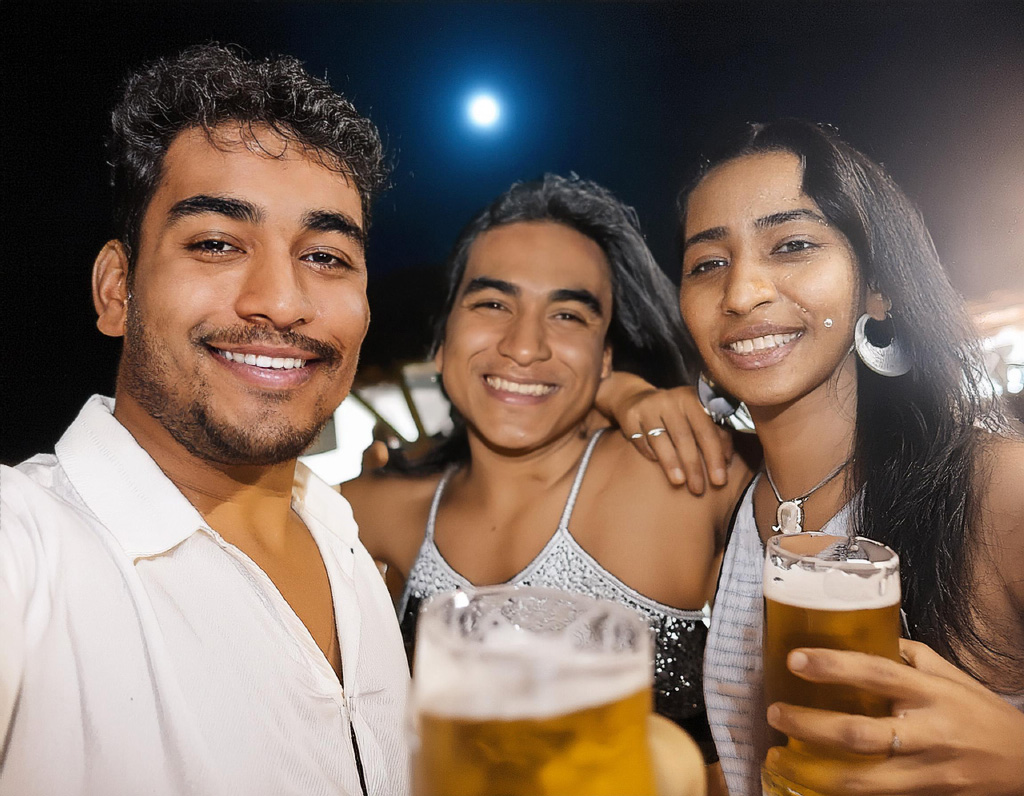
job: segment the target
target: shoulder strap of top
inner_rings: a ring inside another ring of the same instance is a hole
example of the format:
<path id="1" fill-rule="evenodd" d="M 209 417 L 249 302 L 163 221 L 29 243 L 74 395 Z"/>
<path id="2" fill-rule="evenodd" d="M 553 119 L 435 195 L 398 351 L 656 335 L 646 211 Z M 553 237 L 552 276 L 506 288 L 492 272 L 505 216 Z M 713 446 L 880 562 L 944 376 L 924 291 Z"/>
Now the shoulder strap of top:
<path id="1" fill-rule="evenodd" d="M 760 470 L 751 478 L 733 509 L 731 517 L 726 529 L 725 537 L 723 547 L 723 561 L 728 554 L 729 546 L 740 514 L 747 500 L 750 500 L 752 507 L 753 497 L 753 491 L 760 476 Z M 724 567 L 720 565 L 718 576 L 716 582 L 715 593 L 717 594 L 721 583 Z M 751 517 L 753 517 L 753 508 L 751 508 Z M 757 533 L 755 524 L 754 533 Z"/>
<path id="2" fill-rule="evenodd" d="M 558 528 L 562 530 L 567 530 L 579 491 L 592 454 L 597 442 L 604 432 L 606 428 L 601 428 L 594 433 L 586 448 L 578 466 L 576 475 L 559 523 Z"/>
<path id="3" fill-rule="evenodd" d="M 445 470 L 435 489 L 430 508 L 425 533 L 425 540 L 432 540 L 434 535 L 436 517 L 439 505 L 445 488 L 450 478 L 458 468 L 458 464 L 453 464 Z"/>

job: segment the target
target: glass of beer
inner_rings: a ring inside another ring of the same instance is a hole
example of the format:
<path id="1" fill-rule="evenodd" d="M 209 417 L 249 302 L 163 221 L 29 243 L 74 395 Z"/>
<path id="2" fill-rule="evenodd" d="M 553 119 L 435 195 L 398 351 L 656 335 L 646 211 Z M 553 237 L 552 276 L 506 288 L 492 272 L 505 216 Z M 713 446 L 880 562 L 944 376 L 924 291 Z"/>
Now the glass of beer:
<path id="1" fill-rule="evenodd" d="M 420 614 L 414 658 L 411 709 L 413 728 L 413 788 L 416 796 L 610 796 L 653 796 L 655 788 L 646 721 L 651 710 L 652 640 L 648 626 L 637 614 L 620 605 L 552 589 L 503 586 L 439 595 L 427 602 Z"/>
<path id="2" fill-rule="evenodd" d="M 890 548 L 865 538 L 808 532 L 776 535 L 767 541 L 763 581 L 765 613 L 763 648 L 766 704 L 780 701 L 796 705 L 871 716 L 890 715 L 890 701 L 852 686 L 810 683 L 792 674 L 785 665 L 788 652 L 801 646 L 860 651 L 899 661 L 900 615 L 900 586 L 898 556 Z M 762 770 L 762 788 L 767 796 L 820 796 L 814 792 Z M 838 750 L 789 741 L 789 747 L 824 760 L 849 760 L 851 756 Z"/>

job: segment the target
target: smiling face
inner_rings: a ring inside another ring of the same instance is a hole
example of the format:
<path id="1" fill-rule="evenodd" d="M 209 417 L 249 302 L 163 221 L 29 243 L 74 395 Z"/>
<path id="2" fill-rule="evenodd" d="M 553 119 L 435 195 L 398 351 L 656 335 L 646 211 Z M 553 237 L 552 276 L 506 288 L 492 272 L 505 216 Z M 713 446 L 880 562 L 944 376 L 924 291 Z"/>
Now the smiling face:
<path id="1" fill-rule="evenodd" d="M 466 420 L 470 435 L 501 451 L 524 453 L 555 443 L 570 434 L 590 411 L 600 380 L 610 373 L 611 352 L 605 342 L 612 311 L 612 291 L 609 266 L 600 247 L 593 240 L 562 224 L 551 222 L 523 222 L 497 227 L 481 235 L 473 244 L 436 360 L 449 397 Z"/>
<path id="2" fill-rule="evenodd" d="M 199 130 L 185 130 L 172 143 L 165 158 L 161 180 L 143 218 L 139 250 L 127 300 L 118 306 L 116 260 L 126 269 L 121 248 L 111 243 L 97 261 L 97 305 L 101 310 L 99 326 L 106 334 L 125 336 L 117 393 L 118 416 L 139 407 L 193 455 L 221 464 L 269 464 L 291 460 L 306 448 L 349 390 L 369 318 L 360 196 L 345 179 L 267 130 L 254 132 L 259 141 L 241 140 L 234 127 L 216 129 L 216 146 Z M 138 438 L 146 430 L 131 428 Z"/>
<path id="3" fill-rule="evenodd" d="M 855 322 L 862 309 L 863 291 L 854 253 L 843 233 L 827 223 L 819 207 L 802 190 L 802 172 L 799 159 L 789 152 L 743 156 L 716 166 L 694 189 L 687 201 L 680 299 L 681 311 L 711 375 L 722 387 L 754 408 L 784 405 L 839 382 L 855 385 L 856 372 L 851 350 Z"/>

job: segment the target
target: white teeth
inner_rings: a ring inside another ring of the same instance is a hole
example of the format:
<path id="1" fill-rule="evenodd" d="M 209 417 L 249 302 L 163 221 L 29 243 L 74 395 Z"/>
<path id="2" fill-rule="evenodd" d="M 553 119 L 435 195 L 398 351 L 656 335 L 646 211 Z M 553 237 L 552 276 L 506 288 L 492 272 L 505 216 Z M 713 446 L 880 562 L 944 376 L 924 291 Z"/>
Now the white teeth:
<path id="1" fill-rule="evenodd" d="M 218 355 L 229 361 L 237 362 L 256 367 L 271 369 L 297 369 L 305 366 L 306 360 L 295 358 L 270 357 L 264 355 L 242 354 L 218 349 L 214 349 Z"/>
<path id="2" fill-rule="evenodd" d="M 773 348 L 784 345 L 798 337 L 800 333 L 789 333 L 785 334 L 779 334 L 769 335 L 748 339 L 740 340 L 728 345 L 729 349 L 737 353 L 744 354 L 752 353 L 756 350 L 761 350 Z"/>
<path id="3" fill-rule="evenodd" d="M 555 390 L 555 386 L 539 383 L 527 384 L 509 381 L 499 377 L 489 376 L 486 379 L 487 384 L 494 389 L 512 393 L 533 396 L 541 396 L 549 394 Z"/>

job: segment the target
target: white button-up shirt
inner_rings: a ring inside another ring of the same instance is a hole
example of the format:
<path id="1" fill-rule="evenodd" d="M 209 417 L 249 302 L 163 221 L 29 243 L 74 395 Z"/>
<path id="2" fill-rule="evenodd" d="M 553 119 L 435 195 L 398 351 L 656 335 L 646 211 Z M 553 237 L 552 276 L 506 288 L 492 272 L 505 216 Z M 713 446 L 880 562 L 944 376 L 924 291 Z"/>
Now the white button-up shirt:
<path id="1" fill-rule="evenodd" d="M 94 395 L 56 446 L 56 455 L 37 456 L 0 476 L 0 795 L 265 794 L 360 794 L 354 734 L 369 795 L 400 796 L 408 792 L 407 752 L 403 727 L 408 671 L 394 611 L 382 578 L 360 542 L 348 503 L 301 464 L 296 467 L 292 505 L 313 535 L 330 578 L 343 666 L 344 687 L 306 629 L 265 573 L 245 554 L 219 536 L 112 415 L 113 401 Z"/>

